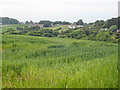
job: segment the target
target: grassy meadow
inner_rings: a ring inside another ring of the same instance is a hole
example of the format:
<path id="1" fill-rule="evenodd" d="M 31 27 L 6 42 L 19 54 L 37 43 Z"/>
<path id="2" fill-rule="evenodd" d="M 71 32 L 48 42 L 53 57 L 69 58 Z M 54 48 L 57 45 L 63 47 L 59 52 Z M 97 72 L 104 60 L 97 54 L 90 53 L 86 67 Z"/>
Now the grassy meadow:
<path id="1" fill-rule="evenodd" d="M 38 37 L 34 36 L 16 35 L 3 35 L 2 38 L 2 69 L 2 82 L 3 88 L 117 88 L 118 86 L 118 78 L 117 63 L 118 59 L 117 44 L 113 43 L 96 41 L 82 40 L 63 38 L 64 39 L 60 38 Z"/>

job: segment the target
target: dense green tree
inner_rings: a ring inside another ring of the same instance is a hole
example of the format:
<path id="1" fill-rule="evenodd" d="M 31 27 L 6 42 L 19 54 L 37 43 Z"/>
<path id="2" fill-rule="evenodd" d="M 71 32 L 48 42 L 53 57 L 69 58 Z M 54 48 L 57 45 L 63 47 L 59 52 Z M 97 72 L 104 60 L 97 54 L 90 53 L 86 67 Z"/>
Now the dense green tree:
<path id="1" fill-rule="evenodd" d="M 48 27 L 52 26 L 52 22 L 50 21 L 40 21 L 39 24 L 44 24 L 44 27 Z"/>
<path id="2" fill-rule="evenodd" d="M 61 23 L 64 25 L 69 25 L 71 23 L 64 21 Z"/>
<path id="3" fill-rule="evenodd" d="M 114 25 L 112 26 L 108 29 L 112 32 L 116 32 L 118 28 L 117 25 Z"/>
<path id="4" fill-rule="evenodd" d="M 94 24 L 95 26 L 99 26 L 102 27 L 105 23 L 105 21 L 103 20 L 97 20 Z"/>
<path id="5" fill-rule="evenodd" d="M 32 21 L 30 21 L 29 24 L 34 24 L 34 22 Z"/>
<path id="6" fill-rule="evenodd" d="M 0 18 L 2 19 L 2 23 L 3 25 L 6 24 L 19 24 L 19 21 L 16 19 L 5 17 Z"/>
<path id="7" fill-rule="evenodd" d="M 65 35 L 59 35 L 56 37 L 61 38 L 65 38 Z"/>
<path id="8" fill-rule="evenodd" d="M 29 21 L 26 21 L 25 24 L 30 24 Z"/>
<path id="9" fill-rule="evenodd" d="M 78 39 L 86 37 L 86 35 L 84 31 L 82 30 L 76 30 L 78 31 L 74 31 L 72 32 L 67 34 L 67 37 L 71 38 L 75 38 Z"/>
<path id="10" fill-rule="evenodd" d="M 96 39 L 100 41 L 108 41 L 110 37 L 111 36 L 109 32 L 100 32 L 102 33 L 98 33 L 96 36 Z"/>
<path id="11" fill-rule="evenodd" d="M 62 21 L 64 22 L 60 21 L 56 21 L 52 23 L 55 25 L 57 24 L 64 25 L 69 25 L 70 23 L 71 22 Z"/>
<path id="12" fill-rule="evenodd" d="M 111 18 L 113 19 L 108 19 L 103 26 L 103 27 L 108 28 L 109 28 L 113 25 L 118 25 L 118 18 Z"/>
<path id="13" fill-rule="evenodd" d="M 84 25 L 84 21 L 83 23 L 82 19 L 79 20 L 75 23 L 78 25 Z"/>

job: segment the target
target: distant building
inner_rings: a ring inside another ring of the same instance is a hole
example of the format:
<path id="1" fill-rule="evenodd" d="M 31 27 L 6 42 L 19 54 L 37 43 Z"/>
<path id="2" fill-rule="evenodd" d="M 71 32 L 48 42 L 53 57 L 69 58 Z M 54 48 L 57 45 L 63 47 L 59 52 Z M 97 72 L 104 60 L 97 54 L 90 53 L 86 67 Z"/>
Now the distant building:
<path id="1" fill-rule="evenodd" d="M 68 28 L 74 29 L 77 28 L 82 28 L 84 26 L 82 25 L 76 25 L 76 23 L 72 23 L 71 25 L 68 25 Z"/>
<path id="2" fill-rule="evenodd" d="M 51 25 L 52 28 L 54 26 L 52 22 Z"/>
<path id="3" fill-rule="evenodd" d="M 104 28 L 106 32 L 108 29 L 108 28 Z"/>
<path id="4" fill-rule="evenodd" d="M 68 27 L 72 29 L 75 29 L 77 27 L 74 25 L 69 25 Z"/>
<path id="5" fill-rule="evenodd" d="M 118 28 L 117 33 L 120 33 L 120 29 L 119 30 Z"/>
<path id="6" fill-rule="evenodd" d="M 60 26 L 62 24 L 55 24 L 55 26 Z"/>
<path id="7" fill-rule="evenodd" d="M 42 28 L 44 27 L 44 24 L 39 24 L 39 27 Z"/>

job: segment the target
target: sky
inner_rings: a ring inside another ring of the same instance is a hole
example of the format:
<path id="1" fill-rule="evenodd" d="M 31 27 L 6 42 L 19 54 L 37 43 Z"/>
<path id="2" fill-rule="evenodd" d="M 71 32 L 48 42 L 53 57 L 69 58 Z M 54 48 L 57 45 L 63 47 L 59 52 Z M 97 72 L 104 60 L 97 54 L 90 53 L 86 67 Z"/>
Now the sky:
<path id="1" fill-rule="evenodd" d="M 37 22 L 41 20 L 61 21 L 65 21 L 74 22 L 80 19 L 81 19 L 85 22 L 93 22 L 97 20 L 105 20 L 109 19 L 113 17 L 117 17 L 118 15 L 118 1 L 120 0 L 0 0 L 0 17 L 6 17 L 15 18 L 22 22 L 28 21 L 33 20 L 31 21 Z"/>

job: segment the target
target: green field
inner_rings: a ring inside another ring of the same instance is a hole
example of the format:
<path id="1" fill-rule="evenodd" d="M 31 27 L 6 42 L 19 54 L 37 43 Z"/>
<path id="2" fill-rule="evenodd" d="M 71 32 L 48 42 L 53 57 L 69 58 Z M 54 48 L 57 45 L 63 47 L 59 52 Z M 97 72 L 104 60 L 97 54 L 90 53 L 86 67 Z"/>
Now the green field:
<path id="1" fill-rule="evenodd" d="M 2 56 L 2 74 L 3 88 L 117 88 L 118 86 L 118 80 L 117 61 L 117 44 L 105 42 L 94 41 L 82 40 L 71 39 L 63 38 L 65 39 L 57 38 L 37 37 L 33 36 L 13 35 L 3 35 L 2 39 L 3 37 L 2 43 L 3 45 L 1 49 L 3 53 Z"/>

